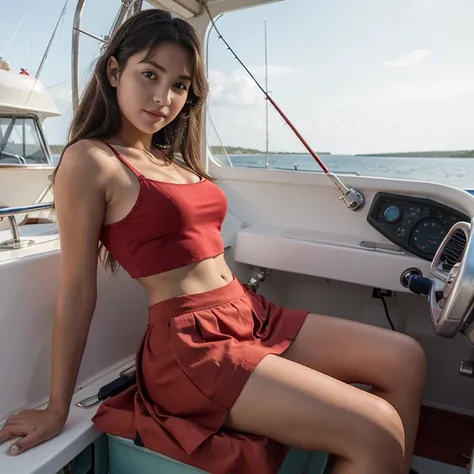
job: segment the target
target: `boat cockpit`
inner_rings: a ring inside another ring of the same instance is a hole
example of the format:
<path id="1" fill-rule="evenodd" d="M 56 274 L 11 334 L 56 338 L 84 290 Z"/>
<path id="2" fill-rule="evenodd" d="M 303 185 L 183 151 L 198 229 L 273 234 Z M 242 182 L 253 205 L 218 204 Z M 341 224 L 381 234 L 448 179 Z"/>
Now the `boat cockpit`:
<path id="1" fill-rule="evenodd" d="M 309 308 L 313 312 L 351 319 L 409 334 L 424 347 L 428 363 L 427 383 L 422 403 L 427 424 L 422 426 L 413 464 L 420 474 L 474 474 L 474 201 L 474 195 L 466 190 L 444 184 L 412 180 L 298 171 L 226 166 L 213 155 L 203 129 L 205 163 L 229 200 L 229 210 L 222 230 L 227 262 L 237 277 L 280 305 Z M 133 382 L 135 353 L 147 324 L 147 301 L 139 286 L 122 271 L 112 279 L 102 267 L 98 273 L 98 300 L 66 427 L 61 434 L 15 458 L 7 454 L 8 443 L 0 447 L 0 472 L 12 474 L 50 474 L 73 472 L 80 474 L 146 474 L 153 473 L 180 474 L 204 472 L 136 445 L 132 440 L 101 434 L 90 421 L 101 401 L 114 393 L 117 383 L 125 385 Z M 16 215 L 49 208 L 49 203 L 38 204 L 36 196 L 29 205 L 8 203 L 0 211 L 0 218 L 10 222 L 11 229 L 0 230 L 0 421 L 22 409 L 44 406 L 49 396 L 51 329 L 60 277 L 60 248 L 57 230 L 52 223 L 16 225 Z M 213 19 L 231 11 L 273 3 L 269 0 L 208 0 L 205 7 L 197 0 L 149 0 L 149 7 L 166 8 L 192 23 L 206 43 L 212 25 L 206 8 Z M 5 161 L 49 160 L 40 134 L 36 151 L 25 150 L 24 142 L 14 141 L 13 132 L 33 134 L 38 129 L 34 120 L 0 117 L 0 145 Z M 280 470 L 279 474 L 329 474 L 328 454 L 291 450 Z M 79 37 L 84 33 L 103 42 L 108 40 L 83 30 L 81 20 L 86 0 L 78 0 L 74 17 L 72 70 L 73 102 L 77 107 L 79 96 Z M 124 1 L 109 34 L 143 5 L 142 1 Z"/>
<path id="2" fill-rule="evenodd" d="M 0 115 L 0 164 L 44 165 L 52 166 L 53 163 L 37 118 L 34 116 L 16 116 Z"/>

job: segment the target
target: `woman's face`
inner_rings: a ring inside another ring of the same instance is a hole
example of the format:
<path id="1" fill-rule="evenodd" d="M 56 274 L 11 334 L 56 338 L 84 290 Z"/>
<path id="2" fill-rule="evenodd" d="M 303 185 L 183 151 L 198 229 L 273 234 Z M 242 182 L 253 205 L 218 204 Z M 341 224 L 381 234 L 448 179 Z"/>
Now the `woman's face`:
<path id="1" fill-rule="evenodd" d="M 146 134 L 154 134 L 174 120 L 180 112 L 186 103 L 191 84 L 191 54 L 180 45 L 173 43 L 163 43 L 155 47 L 150 58 L 145 59 L 146 51 L 134 55 L 130 57 L 124 70 L 119 72 L 117 61 L 113 57 L 109 59 L 108 74 L 110 83 L 117 88 L 117 99 L 122 115 L 137 129 Z"/>

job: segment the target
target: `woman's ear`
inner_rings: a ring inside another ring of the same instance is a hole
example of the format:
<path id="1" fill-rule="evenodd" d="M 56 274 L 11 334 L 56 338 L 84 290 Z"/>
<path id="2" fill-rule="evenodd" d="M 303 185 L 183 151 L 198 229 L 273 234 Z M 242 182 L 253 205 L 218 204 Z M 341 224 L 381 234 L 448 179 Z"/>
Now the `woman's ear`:
<path id="1" fill-rule="evenodd" d="M 111 56 L 108 61 L 107 64 L 107 76 L 110 83 L 113 88 L 117 87 L 118 80 L 119 74 L 119 66 L 118 62 L 114 56 Z"/>

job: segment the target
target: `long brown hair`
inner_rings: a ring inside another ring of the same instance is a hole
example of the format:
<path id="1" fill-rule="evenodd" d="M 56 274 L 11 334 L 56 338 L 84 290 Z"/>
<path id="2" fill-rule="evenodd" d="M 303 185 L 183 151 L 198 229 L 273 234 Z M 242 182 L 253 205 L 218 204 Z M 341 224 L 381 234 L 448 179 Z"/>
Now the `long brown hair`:
<path id="1" fill-rule="evenodd" d="M 201 51 L 201 44 L 194 28 L 184 20 L 174 17 L 168 12 L 156 9 L 146 9 L 132 16 L 121 25 L 108 43 L 102 54 L 98 59 L 91 79 L 84 92 L 69 129 L 69 140 L 63 151 L 58 165 L 52 175 L 53 185 L 59 164 L 66 149 L 73 144 L 83 139 L 106 139 L 115 135 L 120 131 L 121 119 L 115 88 L 110 84 L 107 74 L 107 65 L 110 58 L 115 57 L 121 71 L 125 68 L 129 57 L 146 50 L 146 59 L 151 56 L 155 47 L 161 43 L 172 42 L 183 46 L 191 54 L 191 84 L 188 94 L 188 101 L 178 116 L 168 125 L 154 134 L 152 141 L 155 145 L 166 150 L 165 154 L 170 161 L 179 153 L 186 165 L 201 178 L 212 179 L 206 172 L 201 162 L 201 141 L 202 109 L 206 101 L 208 86 Z M 99 250 L 100 261 L 115 274 L 119 265 L 100 243 Z"/>

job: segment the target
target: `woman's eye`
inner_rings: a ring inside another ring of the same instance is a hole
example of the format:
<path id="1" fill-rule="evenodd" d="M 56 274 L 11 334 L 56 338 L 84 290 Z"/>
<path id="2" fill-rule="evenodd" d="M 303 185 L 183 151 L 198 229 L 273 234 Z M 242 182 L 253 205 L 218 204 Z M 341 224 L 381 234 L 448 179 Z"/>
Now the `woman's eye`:
<path id="1" fill-rule="evenodd" d="M 181 83 L 176 83 L 178 84 L 174 84 L 176 85 L 174 86 L 180 90 L 185 91 L 187 90 L 187 86 L 185 84 Z"/>
<path id="2" fill-rule="evenodd" d="M 156 79 L 156 75 L 153 72 L 149 71 L 144 71 L 142 74 L 146 77 L 150 79 Z"/>

